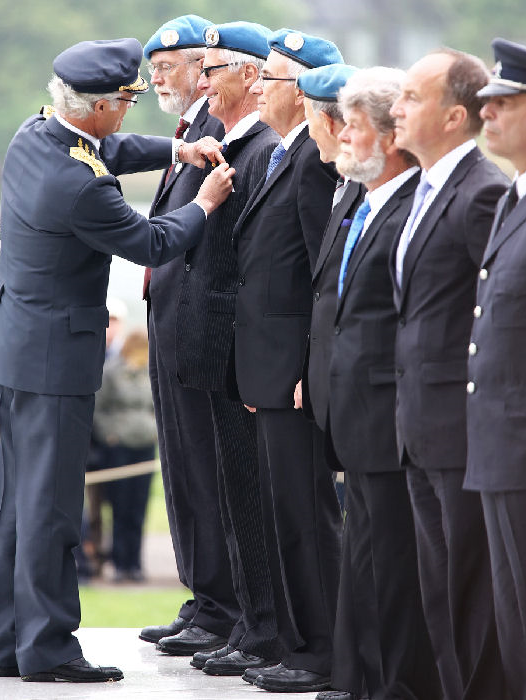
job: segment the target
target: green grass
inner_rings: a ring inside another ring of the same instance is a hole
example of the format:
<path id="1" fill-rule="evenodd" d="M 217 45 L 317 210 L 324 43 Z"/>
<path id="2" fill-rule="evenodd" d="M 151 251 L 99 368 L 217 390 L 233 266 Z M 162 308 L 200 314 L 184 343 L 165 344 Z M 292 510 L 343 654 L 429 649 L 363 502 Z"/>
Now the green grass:
<path id="1" fill-rule="evenodd" d="M 157 471 L 153 475 L 147 509 L 145 524 L 145 532 L 150 533 L 155 533 L 168 532 L 169 530 L 163 486 L 161 472 Z"/>
<path id="2" fill-rule="evenodd" d="M 93 588 L 89 587 L 80 587 L 80 593 L 82 616 L 81 627 L 135 627 L 141 628 L 147 625 L 167 624 L 175 618 L 183 602 L 192 596 L 185 588 L 143 590 L 119 588 L 118 590 L 105 588 Z"/>

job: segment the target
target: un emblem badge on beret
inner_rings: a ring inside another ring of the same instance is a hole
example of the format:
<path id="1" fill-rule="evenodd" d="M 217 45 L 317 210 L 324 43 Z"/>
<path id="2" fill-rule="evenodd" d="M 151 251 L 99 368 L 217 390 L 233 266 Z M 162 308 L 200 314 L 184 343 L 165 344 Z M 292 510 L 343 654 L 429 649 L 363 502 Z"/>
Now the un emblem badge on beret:
<path id="1" fill-rule="evenodd" d="M 211 27 L 206 30 L 205 39 L 207 46 L 212 47 L 217 45 L 219 41 L 219 33 L 216 27 Z"/>
<path id="2" fill-rule="evenodd" d="M 167 47 L 176 45 L 179 40 L 179 35 L 177 31 L 172 29 L 173 30 L 167 30 L 163 32 L 160 36 L 160 40 L 163 46 Z"/>
<path id="3" fill-rule="evenodd" d="M 293 51 L 299 51 L 303 46 L 305 42 L 301 34 L 297 33 L 290 33 L 285 37 L 284 42 L 285 47 L 286 47 Z"/>

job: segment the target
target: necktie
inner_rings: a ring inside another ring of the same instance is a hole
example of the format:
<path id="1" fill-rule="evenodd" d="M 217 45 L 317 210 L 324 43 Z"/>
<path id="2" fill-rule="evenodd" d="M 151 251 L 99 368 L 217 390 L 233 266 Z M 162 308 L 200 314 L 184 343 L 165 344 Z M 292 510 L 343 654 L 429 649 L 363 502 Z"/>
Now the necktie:
<path id="1" fill-rule="evenodd" d="M 516 182 L 514 182 L 510 188 L 507 198 L 503 206 L 500 217 L 499 228 L 503 224 L 505 220 L 509 215 L 518 202 L 518 196 Z"/>
<path id="2" fill-rule="evenodd" d="M 339 177 L 337 181 L 332 204 L 332 209 L 334 209 L 341 200 L 345 192 L 346 188 L 346 184 L 344 178 Z"/>
<path id="3" fill-rule="evenodd" d="M 415 191 L 412 208 L 401 236 L 397 250 L 396 259 L 397 284 L 401 287 L 403 262 L 407 249 L 416 229 L 414 225 L 423 206 L 426 196 L 432 188 L 432 186 L 424 175 Z"/>
<path id="4" fill-rule="evenodd" d="M 371 210 L 369 201 L 366 199 L 357 210 L 351 223 L 345 244 L 340 270 L 338 286 L 338 294 L 341 298 L 345 278 L 350 257 L 353 251 L 363 229 L 365 220 Z"/>
<path id="5" fill-rule="evenodd" d="M 184 135 L 190 124 L 189 122 L 180 117 L 178 125 L 174 135 L 176 139 L 182 139 Z M 166 173 L 165 180 L 165 187 L 169 180 L 171 174 L 174 168 L 174 164 L 171 164 L 168 169 Z"/>
<path id="6" fill-rule="evenodd" d="M 278 165 L 282 159 L 286 152 L 286 150 L 280 141 L 272 153 L 269 162 L 267 170 L 266 179 L 267 180 Z"/>

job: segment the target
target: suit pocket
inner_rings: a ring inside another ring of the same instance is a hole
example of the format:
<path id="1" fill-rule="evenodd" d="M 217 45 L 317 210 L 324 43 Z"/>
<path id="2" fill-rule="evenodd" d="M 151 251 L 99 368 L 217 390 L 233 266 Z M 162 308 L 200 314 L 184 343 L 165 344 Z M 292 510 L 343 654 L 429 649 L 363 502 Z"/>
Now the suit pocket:
<path id="1" fill-rule="evenodd" d="M 467 381 L 467 357 L 466 360 L 459 360 L 447 362 L 428 362 L 422 364 L 421 374 L 423 382 L 427 384 L 437 384 L 455 382 L 463 382 Z"/>
<path id="2" fill-rule="evenodd" d="M 109 326 L 109 314 L 106 305 L 94 307 L 70 307 L 68 312 L 69 314 L 69 325 L 71 333 L 88 332 L 98 333 Z"/>

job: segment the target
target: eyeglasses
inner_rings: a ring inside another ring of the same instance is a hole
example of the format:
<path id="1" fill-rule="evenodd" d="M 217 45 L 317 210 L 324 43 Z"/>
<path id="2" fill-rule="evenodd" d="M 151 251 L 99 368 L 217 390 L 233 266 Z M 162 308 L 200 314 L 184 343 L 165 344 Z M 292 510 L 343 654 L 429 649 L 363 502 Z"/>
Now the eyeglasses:
<path id="1" fill-rule="evenodd" d="M 121 101 L 123 101 L 129 103 L 127 107 L 129 109 L 133 108 L 137 103 L 138 101 L 138 97 L 131 98 L 131 99 L 121 97 L 117 97 L 114 99 Z"/>
<path id="2" fill-rule="evenodd" d="M 210 77 L 210 73 L 211 71 L 230 66 L 240 65 L 236 62 L 232 62 L 234 63 L 229 63 L 216 65 L 212 66 L 205 66 L 201 69 L 200 73 L 205 75 L 206 79 Z"/>
<path id="3" fill-rule="evenodd" d="M 159 76 L 163 76 L 167 75 L 178 66 L 192 63 L 201 60 L 201 58 L 196 58 L 188 61 L 184 61 L 179 63 L 160 63 L 156 64 L 152 63 L 147 63 L 147 70 L 152 77 L 156 70 Z"/>
<path id="4" fill-rule="evenodd" d="M 260 75 L 259 78 L 263 81 L 285 81 L 296 82 L 297 78 L 283 77 L 276 77 L 265 75 Z"/>

